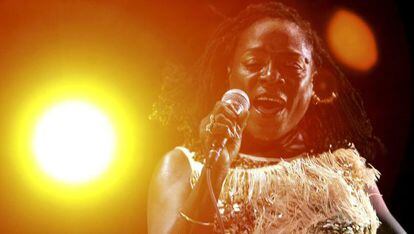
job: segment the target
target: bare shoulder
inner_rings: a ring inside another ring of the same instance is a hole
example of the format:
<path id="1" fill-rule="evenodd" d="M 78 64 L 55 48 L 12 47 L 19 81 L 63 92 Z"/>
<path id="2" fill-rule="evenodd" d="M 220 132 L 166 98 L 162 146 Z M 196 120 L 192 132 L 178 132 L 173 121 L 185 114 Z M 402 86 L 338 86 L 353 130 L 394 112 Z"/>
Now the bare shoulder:
<path id="1" fill-rule="evenodd" d="M 171 180 L 178 179 L 182 177 L 188 177 L 191 173 L 191 168 L 187 156 L 180 150 L 175 148 L 164 155 L 159 163 L 154 175 L 155 179 L 157 178 Z"/>
<path id="2" fill-rule="evenodd" d="M 165 154 L 160 161 L 153 174 L 152 178 L 149 192 L 154 195 L 162 197 L 162 194 L 168 194 L 167 190 L 168 191 L 187 193 L 191 188 L 189 183 L 191 174 L 191 167 L 187 157 L 181 150 L 177 149 L 173 149 Z"/>

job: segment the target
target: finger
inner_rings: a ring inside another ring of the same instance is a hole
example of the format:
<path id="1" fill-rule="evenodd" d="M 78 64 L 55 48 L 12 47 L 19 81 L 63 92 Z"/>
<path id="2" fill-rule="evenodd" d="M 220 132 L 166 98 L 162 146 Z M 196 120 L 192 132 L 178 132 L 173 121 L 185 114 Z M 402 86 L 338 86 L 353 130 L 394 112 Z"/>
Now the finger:
<path id="1" fill-rule="evenodd" d="M 238 110 L 237 105 L 233 103 L 227 103 L 227 107 L 230 108 L 232 112 L 236 114 L 237 118 L 235 120 L 237 123 L 238 124 L 244 128 L 247 122 L 246 122 L 249 115 L 249 110 L 242 108 L 240 113 L 240 110 Z"/>
<path id="2" fill-rule="evenodd" d="M 205 146 L 210 146 L 218 140 L 226 138 L 226 139 L 231 141 L 234 136 L 231 130 L 226 125 L 216 124 L 212 127 L 211 134 L 207 135 L 204 142 L 205 142 Z"/>
<path id="3" fill-rule="evenodd" d="M 237 135 L 239 138 L 241 135 L 243 130 L 242 129 L 240 126 L 241 125 L 236 125 L 234 129 L 234 131 Z"/>
<path id="4" fill-rule="evenodd" d="M 230 128 L 234 127 L 236 124 L 237 123 L 228 118 L 222 113 L 221 113 L 215 116 L 215 122 L 217 123 L 221 123 L 226 125 Z"/>
<path id="5" fill-rule="evenodd" d="M 241 125 L 242 130 L 243 129 L 246 127 L 248 118 L 249 118 L 250 113 L 249 110 L 243 110 L 239 119 L 237 122 L 240 127 Z"/>
<path id="6" fill-rule="evenodd" d="M 199 131 L 200 137 L 201 137 L 206 134 L 208 124 L 210 123 L 209 117 L 204 117 L 206 118 L 202 119 L 200 124 Z"/>
<path id="7" fill-rule="evenodd" d="M 215 136 L 219 136 L 229 138 L 233 138 L 234 136 L 232 130 L 232 128 L 224 124 L 220 123 L 216 123 L 212 126 L 211 130 L 212 134 L 210 135 Z"/>
<path id="8" fill-rule="evenodd" d="M 242 131 L 239 125 L 235 125 L 232 130 L 233 130 L 232 132 L 235 137 L 234 136 L 234 140 L 242 138 L 241 137 L 241 135 Z"/>
<path id="9" fill-rule="evenodd" d="M 229 107 L 233 113 L 234 113 L 239 117 L 241 113 L 240 112 L 240 107 L 237 106 L 239 105 L 231 102 L 229 103 L 230 102 L 225 102 L 225 105 Z"/>
<path id="10" fill-rule="evenodd" d="M 240 115 L 235 121 L 235 123 L 241 127 L 243 130 L 247 124 L 247 122 L 249 115 L 249 111 L 247 110 L 243 110 Z"/>
<path id="11" fill-rule="evenodd" d="M 218 103 L 213 111 L 213 114 L 218 115 L 216 114 L 222 113 L 226 115 L 229 118 L 233 120 L 236 120 L 238 117 L 237 113 L 234 110 L 230 105 L 229 103 L 221 102 Z"/>

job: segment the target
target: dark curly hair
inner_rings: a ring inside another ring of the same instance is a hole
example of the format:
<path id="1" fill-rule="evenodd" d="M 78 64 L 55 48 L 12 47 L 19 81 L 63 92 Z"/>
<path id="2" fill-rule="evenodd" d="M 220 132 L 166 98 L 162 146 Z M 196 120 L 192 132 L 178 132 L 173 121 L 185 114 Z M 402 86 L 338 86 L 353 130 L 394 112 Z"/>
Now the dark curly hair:
<path id="1" fill-rule="evenodd" d="M 227 75 L 227 67 L 232 57 L 238 38 L 242 31 L 258 20 L 265 18 L 274 18 L 286 20 L 294 23 L 300 27 L 304 33 L 308 42 L 313 49 L 313 63 L 318 73 L 314 78 L 315 93 L 322 97 L 329 95 L 332 91 L 336 93 L 336 97 L 331 103 L 322 103 L 317 105 L 311 104 L 302 120 L 298 125 L 308 136 L 307 146 L 310 152 L 321 152 L 342 147 L 349 147 L 352 142 L 364 158 L 372 159 L 379 152 L 383 152 L 384 148 L 379 139 L 373 135 L 372 126 L 365 112 L 361 98 L 327 52 L 320 38 L 312 29 L 309 22 L 302 19 L 296 10 L 276 2 L 268 2 L 248 6 L 235 17 L 226 19 L 217 29 L 211 38 L 202 56 L 192 69 L 188 70 L 172 65 L 168 66 L 158 101 L 154 105 L 151 117 L 159 120 L 165 125 L 169 124 L 177 126 L 177 130 L 183 134 L 186 146 L 194 150 L 198 151 L 198 130 L 200 121 L 212 108 L 215 103 L 229 87 Z"/>

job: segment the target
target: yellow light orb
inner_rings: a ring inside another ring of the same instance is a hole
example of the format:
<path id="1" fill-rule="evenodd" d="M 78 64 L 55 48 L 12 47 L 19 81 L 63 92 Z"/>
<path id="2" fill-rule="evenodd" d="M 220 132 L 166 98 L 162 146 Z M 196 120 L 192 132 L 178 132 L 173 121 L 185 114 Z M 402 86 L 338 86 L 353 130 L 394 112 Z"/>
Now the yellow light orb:
<path id="1" fill-rule="evenodd" d="M 373 32 L 369 25 L 358 15 L 350 11 L 344 9 L 340 9 L 334 14 L 329 23 L 327 31 L 327 41 L 330 49 L 338 60 L 345 65 L 355 70 L 362 71 L 368 71 L 377 63 L 378 57 L 377 43 Z"/>
<path id="2" fill-rule="evenodd" d="M 87 182 L 96 178 L 108 168 L 113 158 L 116 138 L 114 130 L 108 118 L 102 112 L 92 105 L 81 101 L 66 101 L 54 106 L 45 113 L 36 125 L 33 142 L 33 148 L 37 163 L 45 173 L 57 180 L 71 184 L 78 184 Z"/>

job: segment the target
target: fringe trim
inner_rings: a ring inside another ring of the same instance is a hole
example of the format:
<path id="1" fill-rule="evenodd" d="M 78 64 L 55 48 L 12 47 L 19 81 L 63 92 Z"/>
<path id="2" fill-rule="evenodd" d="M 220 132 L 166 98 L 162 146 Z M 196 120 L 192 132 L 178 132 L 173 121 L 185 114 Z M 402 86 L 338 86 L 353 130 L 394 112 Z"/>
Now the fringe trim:
<path id="1" fill-rule="evenodd" d="M 248 203 L 255 209 L 254 233 L 305 233 L 315 225 L 328 219 L 338 217 L 345 222 L 355 223 L 362 227 L 369 227 L 371 232 L 375 233 L 380 223 L 372 206 L 365 187 L 374 185 L 381 174 L 371 165 L 366 166 L 366 160 L 360 156 L 357 150 L 353 147 L 345 149 L 343 148 L 313 156 L 295 159 L 288 162 L 283 160 L 275 165 L 252 169 L 232 168 L 225 179 L 219 199 L 219 203 L 228 204 Z M 194 154 L 186 152 L 193 171 L 191 182 L 192 187 L 196 183 L 200 175 L 203 165 L 193 159 Z"/>

